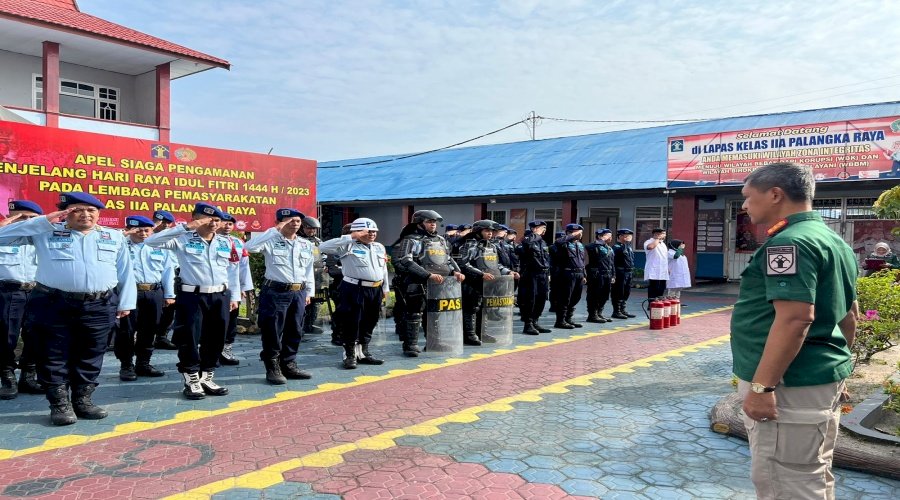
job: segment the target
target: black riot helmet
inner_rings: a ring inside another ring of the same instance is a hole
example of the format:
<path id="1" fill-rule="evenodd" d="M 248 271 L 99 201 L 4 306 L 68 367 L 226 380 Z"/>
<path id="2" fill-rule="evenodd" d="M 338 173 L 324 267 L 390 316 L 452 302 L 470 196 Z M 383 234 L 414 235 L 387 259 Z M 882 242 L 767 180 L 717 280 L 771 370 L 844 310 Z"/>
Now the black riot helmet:
<path id="1" fill-rule="evenodd" d="M 498 223 L 491 220 L 480 220 L 473 223 L 472 227 L 474 232 L 479 232 L 483 230 L 487 229 L 495 231 L 501 229 L 501 225 Z"/>
<path id="2" fill-rule="evenodd" d="M 302 227 L 307 228 L 313 228 L 320 229 L 321 225 L 319 221 L 315 218 L 310 216 L 304 216 L 302 223 Z"/>
<path id="3" fill-rule="evenodd" d="M 443 220 L 441 216 L 436 211 L 430 210 L 418 210 L 413 214 L 412 219 L 412 223 L 420 224 L 428 220 L 436 220 L 439 224 Z"/>

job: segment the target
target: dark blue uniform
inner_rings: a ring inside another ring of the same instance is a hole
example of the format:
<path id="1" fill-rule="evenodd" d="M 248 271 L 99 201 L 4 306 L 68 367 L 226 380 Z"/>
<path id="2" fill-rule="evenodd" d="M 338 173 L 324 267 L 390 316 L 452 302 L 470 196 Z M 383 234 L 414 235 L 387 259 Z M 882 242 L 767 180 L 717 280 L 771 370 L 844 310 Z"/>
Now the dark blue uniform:
<path id="1" fill-rule="evenodd" d="M 566 235 L 559 238 L 554 244 L 555 250 L 555 262 L 556 271 L 552 277 L 554 284 L 554 291 L 556 302 L 555 310 L 557 318 L 555 327 L 568 328 L 566 324 L 576 327 L 582 326 L 571 321 L 575 307 L 581 298 L 585 279 L 585 272 L 586 254 L 584 245 L 579 241 L 579 237 L 571 235 Z"/>
<path id="2" fill-rule="evenodd" d="M 587 270 L 587 298 L 588 320 L 592 322 L 608 321 L 602 314 L 606 303 L 609 299 L 611 288 L 615 275 L 614 256 L 612 248 L 604 241 L 600 240 L 585 246 L 588 257 Z"/>
<path id="3" fill-rule="evenodd" d="M 615 269 L 615 283 L 613 284 L 611 292 L 614 310 L 613 318 L 623 319 L 634 316 L 626 312 L 625 307 L 630 294 L 634 264 L 634 252 L 632 246 L 626 243 L 618 242 L 613 246 Z"/>
<path id="4" fill-rule="evenodd" d="M 549 330 L 538 327 L 538 321 L 544 309 L 548 296 L 549 289 L 548 274 L 550 263 L 549 249 L 547 244 L 539 234 L 528 234 L 523 239 L 519 247 L 520 284 L 518 292 L 518 302 L 521 318 L 524 323 L 526 333 L 532 327 L 543 333 L 549 332 Z"/>

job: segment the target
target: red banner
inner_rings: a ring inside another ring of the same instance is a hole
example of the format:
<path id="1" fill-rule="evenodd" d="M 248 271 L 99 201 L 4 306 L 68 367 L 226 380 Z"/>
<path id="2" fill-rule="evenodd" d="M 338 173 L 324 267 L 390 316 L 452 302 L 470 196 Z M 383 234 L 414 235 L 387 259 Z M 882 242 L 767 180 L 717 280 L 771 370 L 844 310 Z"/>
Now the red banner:
<path id="1" fill-rule="evenodd" d="M 775 162 L 792 162 L 812 166 L 817 181 L 900 178 L 900 117 L 886 117 L 869 119 L 726 132 L 680 137 L 671 137 L 668 141 L 668 179 L 670 187 L 687 186 L 709 186 L 727 184 L 741 184 L 748 174 L 758 167 Z"/>
<path id="2" fill-rule="evenodd" d="M 84 192 L 92 194 L 108 206 L 101 214 L 101 224 L 113 227 L 123 227 L 126 215 L 150 215 L 158 209 L 170 211 L 180 220 L 187 220 L 194 205 L 201 201 L 217 206 L 233 215 L 246 230 L 262 230 L 275 225 L 275 211 L 282 206 L 295 208 L 315 216 L 316 161 L 151 141 L 0 121 L 0 201 L 27 199 L 38 203 L 47 211 L 53 210 L 61 192 Z"/>

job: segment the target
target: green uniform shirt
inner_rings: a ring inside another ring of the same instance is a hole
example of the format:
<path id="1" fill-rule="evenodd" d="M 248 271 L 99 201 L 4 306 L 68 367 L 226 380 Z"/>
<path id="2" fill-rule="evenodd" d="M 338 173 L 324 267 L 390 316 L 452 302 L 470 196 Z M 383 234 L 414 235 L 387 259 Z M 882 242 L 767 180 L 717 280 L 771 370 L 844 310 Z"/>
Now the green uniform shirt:
<path id="1" fill-rule="evenodd" d="M 833 231 L 824 224 L 820 215 L 814 212 L 802 212 L 788 216 L 786 225 L 757 250 L 742 275 L 739 298 L 734 308 L 731 323 L 731 343 L 735 375 L 744 381 L 752 381 L 775 317 L 775 308 L 771 301 L 784 300 L 810 303 L 815 305 L 815 317 L 800 351 L 783 376 L 785 386 L 804 386 L 826 384 L 848 377 L 852 369 L 851 356 L 846 340 L 837 325 L 847 315 L 856 296 L 857 263 L 851 248 Z"/>

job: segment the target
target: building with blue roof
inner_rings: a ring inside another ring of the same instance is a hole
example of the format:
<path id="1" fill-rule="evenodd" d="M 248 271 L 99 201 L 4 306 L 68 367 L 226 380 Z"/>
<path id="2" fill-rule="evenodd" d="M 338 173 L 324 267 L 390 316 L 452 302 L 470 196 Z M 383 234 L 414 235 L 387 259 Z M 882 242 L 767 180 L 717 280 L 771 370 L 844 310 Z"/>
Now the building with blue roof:
<path id="1" fill-rule="evenodd" d="M 760 228 L 751 227 L 741 211 L 740 178 L 752 163 L 764 164 L 780 160 L 778 150 L 807 156 L 821 174 L 815 206 L 858 252 L 865 252 L 878 240 L 891 238 L 879 228 L 892 223 L 874 220 L 870 206 L 883 190 L 896 184 L 899 178 L 892 176 L 890 156 L 900 145 L 900 101 L 738 117 L 569 137 L 451 149 L 419 155 L 397 155 L 319 163 L 317 188 L 324 222 L 332 234 L 339 234 L 339 226 L 357 216 L 373 217 L 382 229 L 381 242 L 391 244 L 414 210 L 429 208 L 442 214 L 445 223 L 458 224 L 488 217 L 523 232 L 528 219 L 544 219 L 550 223 L 548 234 L 570 222 L 581 223 L 592 235 L 595 229 L 627 227 L 636 229 L 635 246 L 638 251 L 654 226 L 670 227 L 670 237 L 686 240 L 692 269 L 702 278 L 738 278 L 759 239 Z M 679 168 L 678 156 L 686 159 Z M 721 182 L 730 175 L 733 182 Z"/>

